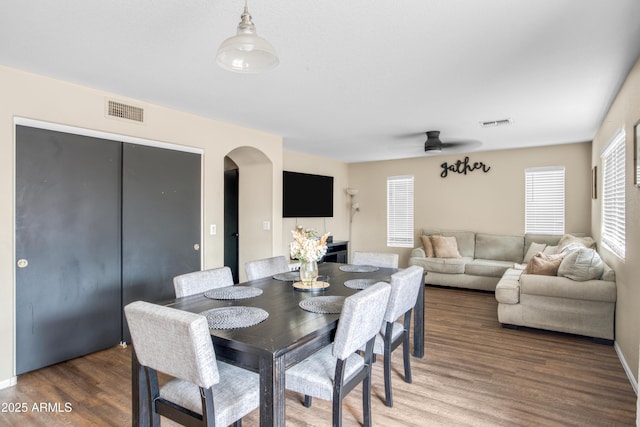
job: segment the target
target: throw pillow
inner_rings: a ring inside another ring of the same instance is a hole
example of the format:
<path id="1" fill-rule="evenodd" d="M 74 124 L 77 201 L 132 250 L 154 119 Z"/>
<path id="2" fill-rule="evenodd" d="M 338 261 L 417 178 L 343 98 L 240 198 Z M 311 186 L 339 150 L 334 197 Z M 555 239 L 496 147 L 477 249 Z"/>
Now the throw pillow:
<path id="1" fill-rule="evenodd" d="M 529 247 L 524 257 L 523 262 L 524 263 L 528 263 L 531 259 L 537 252 L 543 252 L 547 245 L 543 243 L 540 243 L 532 242 Z"/>
<path id="2" fill-rule="evenodd" d="M 547 255 L 542 252 L 537 252 L 527 264 L 526 268 L 524 269 L 523 274 L 534 274 L 541 275 L 556 276 L 558 272 L 558 269 L 564 257 L 564 254 Z"/>
<path id="3" fill-rule="evenodd" d="M 432 235 L 431 240 L 433 247 L 435 257 L 440 258 L 461 258 L 458 248 L 456 238 L 452 236 L 444 236 Z"/>
<path id="4" fill-rule="evenodd" d="M 551 246 L 549 245 L 544 248 L 543 253 L 546 255 L 554 255 L 558 252 L 557 250 L 558 246 Z"/>
<path id="5" fill-rule="evenodd" d="M 573 244 L 577 244 L 587 248 L 596 249 L 596 243 L 594 239 L 590 237 L 579 237 L 569 234 L 567 234 L 562 237 L 558 243 L 558 252 L 560 252 L 567 246 Z"/>
<path id="6" fill-rule="evenodd" d="M 585 281 L 594 279 L 598 279 L 602 276 L 604 269 L 604 263 L 596 251 L 588 248 L 581 248 L 566 255 L 563 260 L 558 270 L 558 276 L 566 277 L 576 281 Z"/>
<path id="7" fill-rule="evenodd" d="M 421 235 L 421 238 L 423 246 L 425 251 L 426 257 L 432 257 L 434 256 L 434 252 L 433 247 L 430 236 L 426 235 Z"/>

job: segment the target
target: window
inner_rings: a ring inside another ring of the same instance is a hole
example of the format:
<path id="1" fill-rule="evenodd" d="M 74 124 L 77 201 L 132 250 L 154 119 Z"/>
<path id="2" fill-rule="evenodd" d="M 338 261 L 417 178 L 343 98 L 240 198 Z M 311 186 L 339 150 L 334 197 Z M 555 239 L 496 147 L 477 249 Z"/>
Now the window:
<path id="1" fill-rule="evenodd" d="M 601 157 L 603 164 L 602 218 L 602 242 L 623 260 L 625 256 L 625 144 L 625 133 L 622 129 L 614 137 L 608 146 L 603 150 Z"/>
<path id="2" fill-rule="evenodd" d="M 387 178 L 387 246 L 394 247 L 413 247 L 414 229 L 414 176 L 396 176 Z"/>
<path id="3" fill-rule="evenodd" d="M 525 170 L 525 233 L 560 234 L 564 234 L 565 218 L 565 167 L 543 167 L 541 168 L 529 168 Z"/>

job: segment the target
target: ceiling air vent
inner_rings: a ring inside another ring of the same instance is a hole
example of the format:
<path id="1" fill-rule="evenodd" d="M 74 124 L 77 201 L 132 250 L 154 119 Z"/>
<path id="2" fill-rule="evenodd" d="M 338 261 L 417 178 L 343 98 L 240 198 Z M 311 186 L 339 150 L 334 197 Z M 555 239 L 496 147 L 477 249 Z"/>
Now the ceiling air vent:
<path id="1" fill-rule="evenodd" d="M 497 120 L 480 122 L 481 127 L 495 127 L 499 126 L 508 125 L 512 123 L 512 118 L 507 118 L 509 119 L 505 119 Z"/>
<path id="2" fill-rule="evenodd" d="M 119 102 L 112 100 L 107 100 L 107 116 L 109 117 L 128 120 L 133 121 L 140 123 L 144 123 L 144 109 L 140 107 L 135 106 Z"/>

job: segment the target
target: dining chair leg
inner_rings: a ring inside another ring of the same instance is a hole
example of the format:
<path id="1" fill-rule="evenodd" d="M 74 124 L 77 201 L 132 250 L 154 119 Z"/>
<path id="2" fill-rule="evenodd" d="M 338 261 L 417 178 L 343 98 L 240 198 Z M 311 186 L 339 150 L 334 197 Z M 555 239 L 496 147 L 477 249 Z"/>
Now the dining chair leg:
<path id="1" fill-rule="evenodd" d="M 409 310 L 405 315 L 403 325 L 404 329 L 403 336 L 404 334 L 403 347 L 404 368 L 405 374 L 405 383 L 412 383 L 412 379 L 410 361 L 410 339 L 409 334 L 411 318 L 411 314 L 412 310 Z"/>
<path id="2" fill-rule="evenodd" d="M 160 415 L 154 410 L 155 406 L 155 401 L 159 396 L 159 389 L 158 376 L 156 371 L 147 367 L 141 367 L 145 374 L 148 399 L 148 405 L 149 411 L 148 415 L 149 425 L 153 427 L 160 426 L 161 422 Z"/>
<path id="3" fill-rule="evenodd" d="M 392 328 L 393 326 L 391 322 L 387 322 L 387 326 L 385 334 L 384 345 L 384 374 L 385 396 L 385 405 L 389 407 L 393 407 L 392 389 L 391 378 L 391 352 Z"/>
<path id="4" fill-rule="evenodd" d="M 390 352 L 384 356 L 384 375 L 385 397 L 385 405 L 389 407 L 393 407 L 393 402 L 391 384 L 391 362 L 390 360 L 391 356 Z"/>
<path id="5" fill-rule="evenodd" d="M 342 402 L 344 395 L 344 375 L 346 367 L 346 360 L 338 359 L 336 365 L 334 377 L 334 381 L 332 403 L 332 427 L 342 427 Z"/>
<path id="6" fill-rule="evenodd" d="M 336 399 L 338 400 L 333 401 L 332 406 L 333 406 L 332 411 L 332 415 L 333 421 L 332 426 L 335 427 L 341 427 L 342 425 L 342 402 L 340 399 Z"/>
<path id="7" fill-rule="evenodd" d="M 305 394 L 304 401 L 304 406 L 308 408 L 311 407 L 312 403 L 312 396 L 306 395 Z"/>
<path id="8" fill-rule="evenodd" d="M 408 331 L 405 331 L 405 336 L 403 344 L 404 371 L 405 377 L 405 383 L 412 383 L 412 379 L 410 362 L 409 339 L 409 335 Z"/>
<path id="9" fill-rule="evenodd" d="M 363 382 L 363 419 L 365 427 L 369 427 L 372 425 L 371 416 L 371 382 L 371 368 L 370 365 L 367 369 L 368 372 Z"/>

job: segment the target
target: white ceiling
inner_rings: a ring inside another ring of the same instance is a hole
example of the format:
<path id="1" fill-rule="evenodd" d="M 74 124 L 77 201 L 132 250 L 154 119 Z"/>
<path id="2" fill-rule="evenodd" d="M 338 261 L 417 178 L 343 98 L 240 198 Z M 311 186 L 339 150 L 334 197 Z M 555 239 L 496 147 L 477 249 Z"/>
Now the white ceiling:
<path id="1" fill-rule="evenodd" d="M 481 141 L 480 151 L 590 141 L 640 51 L 640 0 L 629 0 L 249 0 L 249 8 L 259 35 L 271 41 L 280 56 L 280 67 L 267 73 L 254 75 L 233 74 L 216 66 L 215 53 L 220 43 L 235 32 L 244 4 L 242 0 L 3 0 L 0 12 L 0 64 L 22 69 L 283 136 L 286 148 L 351 162 L 424 156 L 424 130 L 440 130 L 443 142 L 458 140 Z M 512 125 L 482 129 L 478 122 L 511 118 Z"/>

